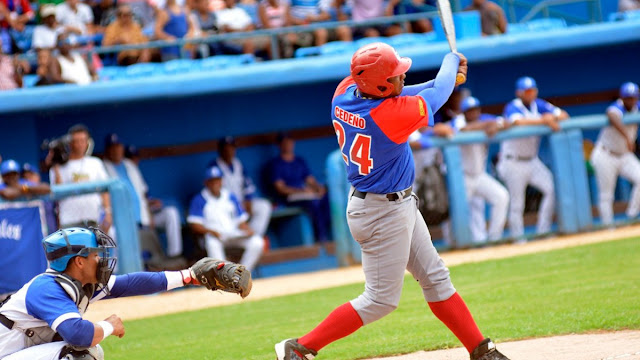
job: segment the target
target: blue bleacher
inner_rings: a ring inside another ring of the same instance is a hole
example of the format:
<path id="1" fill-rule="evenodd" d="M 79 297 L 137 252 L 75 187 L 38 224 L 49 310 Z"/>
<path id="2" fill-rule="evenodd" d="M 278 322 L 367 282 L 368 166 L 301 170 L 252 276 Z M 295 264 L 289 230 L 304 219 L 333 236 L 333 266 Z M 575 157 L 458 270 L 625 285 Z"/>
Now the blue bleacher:
<path id="1" fill-rule="evenodd" d="M 507 27 L 507 34 L 515 34 L 526 33 L 530 31 L 529 27 L 527 23 L 509 23 Z"/>
<path id="2" fill-rule="evenodd" d="M 358 48 L 359 48 L 366 45 L 377 42 L 381 42 L 388 43 L 390 42 L 390 39 L 385 37 L 366 37 L 355 41 L 357 49 Z"/>
<path id="3" fill-rule="evenodd" d="M 530 31 L 543 31 L 560 29 L 568 27 L 565 20 L 560 18 L 543 18 L 541 19 L 536 19 L 528 21 L 527 24 Z"/>
<path id="4" fill-rule="evenodd" d="M 387 38 L 388 43 L 392 46 L 396 48 L 400 48 L 414 46 L 430 42 L 436 41 L 437 37 L 434 31 L 427 33 L 422 34 L 414 33 L 406 33 L 400 34 Z"/>
<path id="5" fill-rule="evenodd" d="M 320 46 L 320 54 L 324 56 L 328 55 L 332 55 L 351 54 L 357 49 L 357 45 L 353 42 L 349 41 L 333 41 Z"/>
<path id="6" fill-rule="evenodd" d="M 164 74 L 171 74 L 186 73 L 200 70 L 200 63 L 198 60 L 184 59 L 175 59 L 162 64 L 162 69 Z"/>
<path id="7" fill-rule="evenodd" d="M 127 67 L 125 69 L 126 76 L 130 78 L 137 78 L 148 77 L 156 75 L 160 75 L 163 74 L 162 68 L 158 64 L 152 63 L 141 63 L 137 64 L 134 64 Z"/>
<path id="8" fill-rule="evenodd" d="M 608 19 L 608 21 L 615 21 L 636 20 L 640 20 L 640 10 L 631 10 L 633 11 L 619 12 L 609 14 Z"/>
<path id="9" fill-rule="evenodd" d="M 300 48 L 295 51 L 294 56 L 294 57 L 299 58 L 303 57 L 316 56 L 320 55 L 321 53 L 320 47 L 303 47 L 305 48 Z"/>
<path id="10" fill-rule="evenodd" d="M 29 88 L 34 87 L 40 76 L 33 74 L 29 75 L 24 75 L 22 79 L 23 79 L 23 88 Z"/>

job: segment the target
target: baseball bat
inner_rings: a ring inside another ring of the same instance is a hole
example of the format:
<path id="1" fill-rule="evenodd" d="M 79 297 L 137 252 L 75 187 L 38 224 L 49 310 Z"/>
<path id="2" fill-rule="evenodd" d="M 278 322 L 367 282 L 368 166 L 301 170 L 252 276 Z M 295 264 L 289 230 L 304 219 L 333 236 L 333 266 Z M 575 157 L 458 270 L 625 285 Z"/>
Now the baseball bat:
<path id="1" fill-rule="evenodd" d="M 454 24 L 451 6 L 449 0 L 437 0 L 438 9 L 443 29 L 449 45 L 452 52 L 457 53 L 456 37 Z M 456 76 L 456 85 L 460 85 L 466 83 L 466 76 L 459 72 Z"/>

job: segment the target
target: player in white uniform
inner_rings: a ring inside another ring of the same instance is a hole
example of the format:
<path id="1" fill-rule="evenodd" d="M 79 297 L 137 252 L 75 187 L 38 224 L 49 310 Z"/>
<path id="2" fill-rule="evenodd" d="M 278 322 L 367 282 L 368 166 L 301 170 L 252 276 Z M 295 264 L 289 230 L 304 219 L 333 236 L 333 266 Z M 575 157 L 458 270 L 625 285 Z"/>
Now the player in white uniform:
<path id="1" fill-rule="evenodd" d="M 223 187 L 235 196 L 250 216 L 249 225 L 257 235 L 264 237 L 269 224 L 273 206 L 268 200 L 256 196 L 256 188 L 251 179 L 245 173 L 243 165 L 236 156 L 236 145 L 235 140 L 231 137 L 226 137 L 218 141 L 218 150 L 219 156 L 211 166 L 215 165 L 223 172 Z"/>
<path id="2" fill-rule="evenodd" d="M 506 185 L 510 195 L 509 223 L 510 235 L 520 241 L 524 241 L 524 233 L 523 214 L 525 202 L 525 194 L 527 185 L 531 185 L 541 191 L 543 196 L 538 213 L 537 234 L 549 233 L 551 226 L 555 203 L 555 196 L 553 178 L 550 171 L 537 156 L 539 148 L 540 139 L 539 135 L 530 137 L 507 140 L 501 143 L 500 156 L 497 168 L 498 174 Z M 516 94 L 517 98 L 508 103 L 504 111 L 504 117 L 512 126 L 533 125 L 547 125 L 555 131 L 560 129 L 558 121 L 568 119 L 568 114 L 563 110 L 538 97 L 538 90 L 535 80 L 530 77 L 521 77 L 516 83 Z"/>
<path id="3" fill-rule="evenodd" d="M 482 143 L 464 145 L 460 147 L 462 154 L 462 165 L 465 176 L 465 188 L 471 211 L 471 229 L 474 243 L 483 243 L 488 240 L 495 241 L 502 237 L 508 209 L 509 195 L 505 187 L 487 173 L 486 170 L 488 153 L 486 144 Z M 486 132 L 489 137 L 505 127 L 503 118 L 481 113 L 480 102 L 476 98 L 469 96 L 462 101 L 461 109 L 464 112 L 453 119 L 453 127 L 459 131 L 466 131 L 481 130 Z M 484 201 L 491 203 L 491 219 L 488 234 L 484 213 Z"/>
<path id="4" fill-rule="evenodd" d="M 613 224 L 613 210 L 614 192 L 618 175 L 620 175 L 633 183 L 633 188 L 626 213 L 629 218 L 636 218 L 640 212 L 640 162 L 634 153 L 638 128 L 638 124 L 622 124 L 623 115 L 638 112 L 639 87 L 636 83 L 627 82 L 620 87 L 620 98 L 608 107 L 606 111 L 610 125 L 602 129 L 598 137 L 595 148 L 591 155 L 591 162 L 595 172 L 599 193 L 599 210 L 602 224 L 609 226 Z"/>

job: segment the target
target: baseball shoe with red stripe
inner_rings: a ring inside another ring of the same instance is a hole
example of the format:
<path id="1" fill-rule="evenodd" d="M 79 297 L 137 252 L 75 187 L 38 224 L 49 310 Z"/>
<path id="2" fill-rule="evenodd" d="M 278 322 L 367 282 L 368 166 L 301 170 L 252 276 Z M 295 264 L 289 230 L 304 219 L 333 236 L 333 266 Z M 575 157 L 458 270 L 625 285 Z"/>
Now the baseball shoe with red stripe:
<path id="1" fill-rule="evenodd" d="M 297 342 L 298 339 L 287 339 L 275 345 L 276 360 L 310 360 L 314 359 L 318 352 L 307 348 Z"/>

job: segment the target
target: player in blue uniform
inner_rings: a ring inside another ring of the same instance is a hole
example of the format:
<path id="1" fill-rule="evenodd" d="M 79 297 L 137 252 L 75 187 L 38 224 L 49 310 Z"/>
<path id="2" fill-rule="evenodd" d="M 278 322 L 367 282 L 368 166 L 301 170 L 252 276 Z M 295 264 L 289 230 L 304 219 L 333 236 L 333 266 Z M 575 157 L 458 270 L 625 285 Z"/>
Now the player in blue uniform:
<path id="1" fill-rule="evenodd" d="M 42 240 L 49 266 L 46 272 L 35 277 L 0 305 L 0 359 L 7 360 L 100 360 L 105 358 L 99 343 L 111 335 L 123 337 L 126 331 L 121 320 L 116 314 L 96 323 L 81 318 L 91 302 L 104 299 L 149 294 L 169 290 L 189 284 L 200 285 L 190 270 L 157 272 L 141 272 L 124 275 L 112 276 L 116 261 L 115 252 L 116 245 L 110 237 L 96 228 L 69 228 L 59 230 Z"/>
<path id="2" fill-rule="evenodd" d="M 275 345 L 277 360 L 313 359 L 323 347 L 392 312 L 398 306 L 406 268 L 417 280 L 432 311 L 462 342 L 473 360 L 498 360 L 507 358 L 496 350 L 495 345 L 481 334 L 466 305 L 451 283 L 448 270 L 434 248 L 426 225 L 418 209 L 417 199 L 411 188 L 415 175 L 414 165 L 408 140 L 409 135 L 419 128 L 433 125 L 433 114 L 446 102 L 453 90 L 457 72 L 466 74 L 467 62 L 461 54 L 453 53 L 446 55 L 436 79 L 425 83 L 404 87 L 404 80 L 412 59 L 400 57 L 392 47 L 380 42 L 361 47 L 351 59 L 351 75 L 339 84 L 332 101 L 331 116 L 352 188 L 347 208 L 347 219 L 351 233 L 362 249 L 362 264 L 366 279 L 365 292 L 357 298 L 338 307 L 320 324 L 308 334 L 298 339 L 287 339 Z"/>

